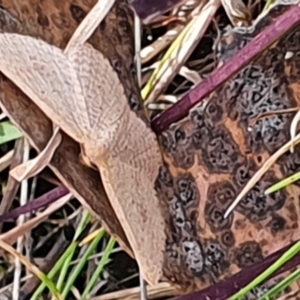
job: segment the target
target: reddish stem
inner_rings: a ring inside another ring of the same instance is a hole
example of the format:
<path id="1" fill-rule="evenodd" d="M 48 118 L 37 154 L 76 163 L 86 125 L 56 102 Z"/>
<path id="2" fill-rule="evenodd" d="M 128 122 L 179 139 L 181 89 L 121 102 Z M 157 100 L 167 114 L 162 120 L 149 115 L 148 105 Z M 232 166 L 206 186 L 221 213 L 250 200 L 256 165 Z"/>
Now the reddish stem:
<path id="1" fill-rule="evenodd" d="M 279 38 L 300 23 L 300 9 L 299 5 L 293 5 L 285 12 L 274 20 L 270 25 L 254 38 L 242 49 L 223 65 L 215 71 L 174 105 L 165 111 L 152 122 L 152 127 L 155 132 L 159 133 L 167 129 L 173 123 L 177 122 L 188 115 L 190 109 L 201 101 L 217 88 L 224 83 L 252 61 L 263 51 L 266 49 Z"/>
<path id="2" fill-rule="evenodd" d="M 20 215 L 30 212 L 34 212 L 38 209 L 43 208 L 53 203 L 59 199 L 64 196 L 69 192 L 67 188 L 63 186 L 56 188 L 45 194 L 29 202 L 23 206 L 17 208 L 0 216 L 0 222 L 5 222 L 17 219 Z"/>

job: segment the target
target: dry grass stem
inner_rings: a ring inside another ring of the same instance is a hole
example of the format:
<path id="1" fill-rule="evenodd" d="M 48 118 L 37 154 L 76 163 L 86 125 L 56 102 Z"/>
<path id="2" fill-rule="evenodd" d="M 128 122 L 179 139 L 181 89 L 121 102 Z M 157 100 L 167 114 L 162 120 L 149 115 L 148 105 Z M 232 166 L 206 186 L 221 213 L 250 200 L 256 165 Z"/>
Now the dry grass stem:
<path id="1" fill-rule="evenodd" d="M 49 216 L 50 215 L 59 209 L 63 206 L 72 198 L 72 194 L 70 193 L 61 198 L 51 205 L 41 213 L 40 213 L 35 217 L 29 220 L 25 223 L 21 225 L 15 227 L 9 231 L 0 235 L 0 239 L 11 245 L 15 243 L 19 237 L 23 235 L 37 226 L 42 222 L 46 220 Z"/>
<path id="2" fill-rule="evenodd" d="M 291 140 L 285 144 L 271 156 L 268 158 L 262 166 L 248 182 L 227 210 L 224 215 L 224 218 L 227 218 L 229 215 L 239 203 L 242 199 L 255 185 L 270 168 L 277 160 L 280 156 L 282 156 L 285 152 L 289 150 L 292 144 L 298 144 L 300 141 L 300 134 L 298 134 L 295 138 L 294 140 Z"/>
<path id="3" fill-rule="evenodd" d="M 173 297 L 179 295 L 179 293 L 175 291 L 176 290 L 167 283 L 159 283 L 159 284 L 152 286 L 148 286 L 146 287 L 148 300 L 164 298 L 165 297 Z M 106 294 L 99 296 L 91 298 L 91 300 L 120 300 L 118 299 L 127 300 L 140 300 L 140 288 L 138 287 L 136 288 L 132 288 Z"/>
<path id="4" fill-rule="evenodd" d="M 4 241 L 1 238 L 0 240 L 0 247 L 12 255 L 16 258 L 20 260 L 26 267 L 29 271 L 39 278 L 41 277 L 45 277 L 45 275 L 34 265 L 24 256 L 8 244 Z M 56 292 L 56 294 L 54 294 L 55 298 L 59 300 L 63 300 L 60 295 Z M 17 299 L 19 299 L 19 294 L 18 297 Z"/>
<path id="5" fill-rule="evenodd" d="M 228 17 L 233 25 L 235 26 L 239 26 L 243 25 L 246 26 L 250 25 L 251 19 L 251 15 L 245 4 L 244 4 L 242 0 L 221 0 L 223 6 L 226 12 Z"/>
<path id="6" fill-rule="evenodd" d="M 158 97 L 167 87 L 187 60 L 204 35 L 211 21 L 220 5 L 220 0 L 210 0 L 201 10 L 197 15 L 195 15 L 189 23 L 183 30 L 172 44 L 162 60 L 160 65 L 150 78 L 149 83 L 143 91 L 143 98 L 146 99 L 146 104 L 155 102 Z M 152 90 L 148 89 L 152 87 L 154 88 Z"/>
<path id="7" fill-rule="evenodd" d="M 12 151 L 7 152 L 5 155 L 0 158 L 0 172 L 1 172 L 5 169 L 11 164 L 14 154 L 14 150 L 10 150 Z"/>
<path id="8" fill-rule="evenodd" d="M 115 2 L 115 0 L 98 0 L 97 2 L 80 24 L 72 36 L 67 45 L 65 49 L 66 54 L 72 46 L 73 47 L 77 44 L 84 44 L 88 40 L 95 30 L 106 16 Z"/>
<path id="9" fill-rule="evenodd" d="M 291 123 L 290 130 L 291 141 L 292 141 L 290 149 L 291 153 L 295 152 L 294 151 L 294 143 L 297 130 L 298 125 L 300 118 L 300 111 L 298 107 L 298 111 L 294 117 Z"/>
<path id="10" fill-rule="evenodd" d="M 21 262 L 20 258 L 17 256 L 15 256 L 15 266 L 13 283 L 12 294 L 12 299 L 15 300 L 19 300 L 20 290 L 20 282 L 22 269 Z M 27 180 L 23 180 L 21 184 L 20 201 L 20 205 L 24 205 L 27 203 L 28 197 L 27 199 L 28 191 L 28 182 Z M 25 163 L 29 160 L 30 146 L 27 140 L 24 137 L 24 143 L 23 162 L 26 162 Z M 22 253 L 23 249 L 24 237 L 23 235 L 18 237 L 16 250 L 18 253 Z M 24 215 L 20 215 L 17 221 L 17 226 L 23 226 L 24 222 L 25 222 L 26 216 Z"/>

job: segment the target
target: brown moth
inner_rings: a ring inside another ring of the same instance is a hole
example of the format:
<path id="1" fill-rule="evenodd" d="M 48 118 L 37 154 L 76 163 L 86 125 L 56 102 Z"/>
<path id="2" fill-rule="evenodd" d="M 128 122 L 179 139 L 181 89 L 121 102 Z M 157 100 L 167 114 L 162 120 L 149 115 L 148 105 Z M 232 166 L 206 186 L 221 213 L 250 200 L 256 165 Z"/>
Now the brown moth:
<path id="1" fill-rule="evenodd" d="M 103 55 L 88 44 L 71 46 L 66 54 L 60 49 L 45 42 L 31 37 L 14 34 L 2 33 L 0 37 L 0 71 L 11 80 L 29 97 L 40 107 L 49 118 L 76 141 L 81 144 L 86 158 L 98 167 L 102 177 L 104 186 L 114 209 L 125 231 L 145 279 L 151 284 L 155 284 L 161 278 L 165 243 L 165 226 L 159 202 L 154 189 L 154 182 L 158 175 L 158 170 L 162 160 L 154 133 L 128 107 L 123 87 L 108 60 Z"/>

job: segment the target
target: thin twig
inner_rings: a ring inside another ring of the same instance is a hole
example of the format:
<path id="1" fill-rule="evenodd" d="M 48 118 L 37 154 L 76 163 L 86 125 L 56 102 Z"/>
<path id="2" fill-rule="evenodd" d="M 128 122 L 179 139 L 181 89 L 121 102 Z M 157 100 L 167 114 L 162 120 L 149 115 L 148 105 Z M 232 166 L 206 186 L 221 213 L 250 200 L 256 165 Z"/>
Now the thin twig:
<path id="1" fill-rule="evenodd" d="M 118 291 L 98 296 L 91 298 L 91 300 L 120 300 L 118 299 L 127 300 L 139 300 L 140 290 L 139 286 L 134 288 L 132 288 Z M 170 284 L 166 283 L 160 283 L 154 286 L 149 286 L 145 287 L 147 288 L 148 299 L 157 299 L 173 297 L 178 295 L 179 294 Z"/>
<path id="2" fill-rule="evenodd" d="M 72 198 L 72 194 L 68 193 L 59 199 L 54 203 L 53 203 L 44 211 L 28 221 L 21 226 L 17 226 L 5 233 L 0 235 L 0 240 L 4 241 L 10 245 L 16 242 L 17 238 L 23 235 L 29 230 L 31 230 L 39 224 L 48 218 L 50 214 L 51 214 L 59 209 L 64 205 Z"/>
<path id="3" fill-rule="evenodd" d="M 145 300 L 149 299 L 147 297 L 147 293 L 146 284 L 145 280 L 144 280 L 142 275 L 140 271 L 139 273 L 139 277 L 140 287 L 140 300 Z"/>
<path id="4" fill-rule="evenodd" d="M 175 7 L 178 7 L 182 2 L 183 4 L 184 0 L 171 0 L 167 1 L 161 0 L 141 1 L 135 0 L 131 0 L 130 3 L 133 7 L 138 16 L 142 19 L 144 24 L 148 24 L 153 21 L 156 17 L 161 15 Z"/>

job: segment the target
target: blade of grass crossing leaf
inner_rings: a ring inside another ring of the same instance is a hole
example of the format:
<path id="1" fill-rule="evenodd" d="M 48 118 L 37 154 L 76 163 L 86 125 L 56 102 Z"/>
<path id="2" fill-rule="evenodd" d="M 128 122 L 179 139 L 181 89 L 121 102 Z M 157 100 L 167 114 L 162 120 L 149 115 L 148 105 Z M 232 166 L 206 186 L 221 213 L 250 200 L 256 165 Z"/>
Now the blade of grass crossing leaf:
<path id="1" fill-rule="evenodd" d="M 300 178 L 300 172 L 297 173 L 292 175 L 291 176 L 284 179 L 275 184 L 266 190 L 265 193 L 267 195 L 275 192 L 299 180 Z"/>
<path id="2" fill-rule="evenodd" d="M 10 121 L 0 122 L 0 145 L 4 144 L 11 141 L 18 139 L 22 137 L 22 133 L 19 131 L 17 127 L 13 125 Z"/>
<path id="3" fill-rule="evenodd" d="M 87 299 L 87 297 L 92 289 L 95 285 L 106 264 L 108 263 L 108 259 L 114 247 L 115 243 L 115 239 L 111 237 L 106 248 L 102 257 L 91 279 L 85 289 L 82 295 L 82 299 L 85 300 Z"/>
<path id="4" fill-rule="evenodd" d="M 72 243 L 63 254 L 48 274 L 48 278 L 52 279 L 58 272 L 62 267 L 63 264 L 68 256 L 70 256 L 70 252 L 74 252 L 75 251 L 78 244 L 79 243 Z M 46 287 L 47 286 L 43 283 L 42 282 L 31 298 L 31 300 L 38 300 L 43 291 Z"/>
<path id="5" fill-rule="evenodd" d="M 92 254 L 96 248 L 99 242 L 104 235 L 105 234 L 105 230 L 103 229 L 99 234 L 91 243 L 84 254 L 80 261 L 73 270 L 67 281 L 62 293 L 63 298 L 66 299 L 66 297 L 70 291 L 74 283 L 74 282 L 82 270 L 87 261 Z"/>
<path id="6" fill-rule="evenodd" d="M 243 297 L 254 288 L 260 284 L 276 271 L 283 265 L 293 257 L 300 251 L 300 242 L 298 242 L 294 245 L 288 250 L 273 264 L 257 277 L 250 283 L 248 285 L 232 296 L 229 300 L 237 300 Z"/>
<path id="7" fill-rule="evenodd" d="M 300 279 L 300 270 L 299 268 L 293 272 L 288 276 L 284 279 L 282 280 L 276 285 L 272 288 L 259 299 L 260 300 L 265 300 L 272 299 L 282 291 L 294 282 Z"/>
<path id="8" fill-rule="evenodd" d="M 270 168 L 285 152 L 289 150 L 292 144 L 296 145 L 300 143 L 300 134 L 299 132 L 294 140 L 291 140 L 286 143 L 268 158 L 264 163 L 258 170 L 250 179 L 227 209 L 224 215 L 224 218 L 227 218 L 229 215 L 235 208 L 243 198 L 255 185 L 263 176 Z"/>

